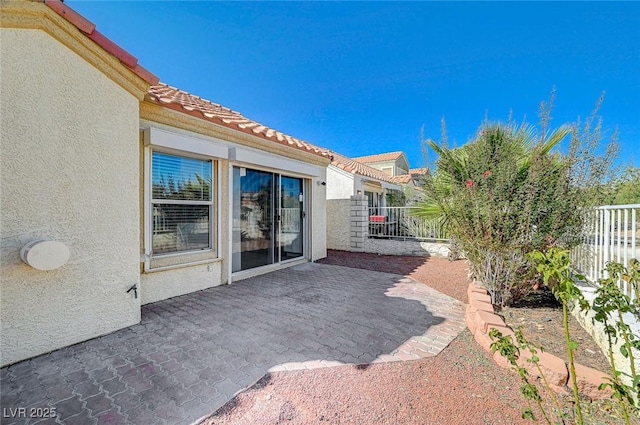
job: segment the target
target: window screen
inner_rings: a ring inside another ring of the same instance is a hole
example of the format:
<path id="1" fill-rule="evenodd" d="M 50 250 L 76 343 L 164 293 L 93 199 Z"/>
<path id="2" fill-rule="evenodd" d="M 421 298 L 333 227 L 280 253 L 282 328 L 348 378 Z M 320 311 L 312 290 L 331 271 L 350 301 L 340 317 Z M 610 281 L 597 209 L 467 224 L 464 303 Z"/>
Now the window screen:
<path id="1" fill-rule="evenodd" d="M 152 248 L 154 254 L 163 254 L 208 249 L 212 247 L 213 169 L 212 161 L 179 156 L 158 152 L 152 152 Z"/>

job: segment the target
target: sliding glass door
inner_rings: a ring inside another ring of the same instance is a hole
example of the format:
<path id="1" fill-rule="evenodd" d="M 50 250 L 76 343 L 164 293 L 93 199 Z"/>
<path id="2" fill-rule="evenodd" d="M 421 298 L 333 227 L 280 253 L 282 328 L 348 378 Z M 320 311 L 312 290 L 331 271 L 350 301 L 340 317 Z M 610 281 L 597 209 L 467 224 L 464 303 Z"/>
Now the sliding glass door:
<path id="1" fill-rule="evenodd" d="M 280 199 L 279 242 L 278 240 L 280 261 L 296 258 L 303 256 L 303 250 L 304 246 L 303 241 L 304 234 L 303 229 L 303 220 L 304 216 L 303 203 L 304 199 L 303 192 L 303 180 L 299 178 L 280 176 Z"/>
<path id="2" fill-rule="evenodd" d="M 303 179 L 242 167 L 233 167 L 233 215 L 232 219 L 233 227 L 232 270 L 237 272 L 301 257 L 304 255 L 304 183 Z"/>

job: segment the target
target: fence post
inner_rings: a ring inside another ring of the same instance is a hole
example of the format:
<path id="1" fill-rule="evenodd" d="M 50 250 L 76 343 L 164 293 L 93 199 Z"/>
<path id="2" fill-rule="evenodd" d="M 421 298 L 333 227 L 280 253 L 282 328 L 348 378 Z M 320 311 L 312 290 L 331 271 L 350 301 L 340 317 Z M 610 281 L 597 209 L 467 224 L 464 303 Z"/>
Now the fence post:
<path id="1" fill-rule="evenodd" d="M 368 224 L 369 220 L 368 213 L 368 199 L 366 195 L 355 195 L 351 197 L 351 206 L 350 245 L 351 251 L 358 252 L 363 252 L 366 238 L 368 237 Z"/>

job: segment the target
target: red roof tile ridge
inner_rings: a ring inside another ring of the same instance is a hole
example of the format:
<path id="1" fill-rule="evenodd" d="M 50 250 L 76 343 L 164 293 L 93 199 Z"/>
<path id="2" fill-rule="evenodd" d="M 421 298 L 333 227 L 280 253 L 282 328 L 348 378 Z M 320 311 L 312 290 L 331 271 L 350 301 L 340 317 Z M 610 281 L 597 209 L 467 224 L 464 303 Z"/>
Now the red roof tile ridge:
<path id="1" fill-rule="evenodd" d="M 412 180 L 412 176 L 409 174 L 404 174 L 402 175 L 392 176 L 391 179 L 394 183 L 406 184 L 410 182 Z"/>
<path id="2" fill-rule="evenodd" d="M 394 183 L 391 177 L 382 171 L 369 166 L 355 159 L 347 157 L 336 152 L 330 151 L 329 153 L 333 156 L 332 165 L 351 173 L 373 178 L 391 183 Z"/>
<path id="3" fill-rule="evenodd" d="M 60 0 L 44 0 L 44 4 L 74 26 L 100 47 L 117 59 L 139 77 L 150 84 L 155 84 L 160 80 L 154 74 L 139 65 L 137 59 L 132 55 L 102 34 L 96 30 L 96 26 L 77 12 L 65 4 Z"/>
<path id="4" fill-rule="evenodd" d="M 198 117 L 210 120 L 229 128 L 254 135 L 282 144 L 315 153 L 328 158 L 329 154 L 327 150 L 270 128 L 265 125 L 247 118 L 238 112 L 164 83 L 158 83 L 150 87 L 148 91 L 148 98 L 157 103 L 166 105 L 173 109 L 179 108 L 192 115 L 199 113 Z"/>
<path id="5" fill-rule="evenodd" d="M 396 159 L 405 153 L 402 151 L 394 151 L 390 152 L 368 155 L 354 158 L 357 160 L 364 163 L 382 161 L 390 159 Z"/>
<path id="6" fill-rule="evenodd" d="M 69 7 L 59 0 L 44 0 L 43 2 L 49 7 L 57 13 L 62 16 L 68 21 L 77 27 L 78 29 L 86 34 L 91 34 L 95 30 L 96 26 L 91 22 L 87 19 L 74 10 Z"/>
<path id="7" fill-rule="evenodd" d="M 179 95 L 185 97 L 190 97 L 195 100 L 210 104 L 211 105 L 224 111 L 226 111 L 239 114 L 239 113 L 221 105 L 186 91 L 162 82 L 158 82 L 158 83 L 152 86 L 149 90 L 151 93 L 152 89 L 160 89 L 164 88 L 173 90 L 177 92 L 174 96 Z"/>

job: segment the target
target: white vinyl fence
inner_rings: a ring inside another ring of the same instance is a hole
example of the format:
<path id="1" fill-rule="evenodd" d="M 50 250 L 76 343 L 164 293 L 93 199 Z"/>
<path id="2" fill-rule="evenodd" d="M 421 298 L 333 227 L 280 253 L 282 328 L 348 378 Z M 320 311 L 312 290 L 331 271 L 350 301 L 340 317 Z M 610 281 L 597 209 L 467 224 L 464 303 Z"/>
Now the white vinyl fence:
<path id="1" fill-rule="evenodd" d="M 605 268 L 607 263 L 614 261 L 627 266 L 632 258 L 640 259 L 640 224 L 637 219 L 640 214 L 640 204 L 603 206 L 597 208 L 589 214 L 583 243 L 572 250 L 571 257 L 575 268 L 593 283 L 597 283 L 598 279 L 605 277 Z M 629 296 L 636 298 L 637 294 L 633 293 L 627 282 L 621 280 L 618 285 Z"/>
<path id="2" fill-rule="evenodd" d="M 448 237 L 440 225 L 437 220 L 416 217 L 413 213 L 417 208 L 415 207 L 369 207 L 369 226 L 368 233 L 369 237 L 382 238 L 395 238 L 440 241 L 448 241 Z"/>

